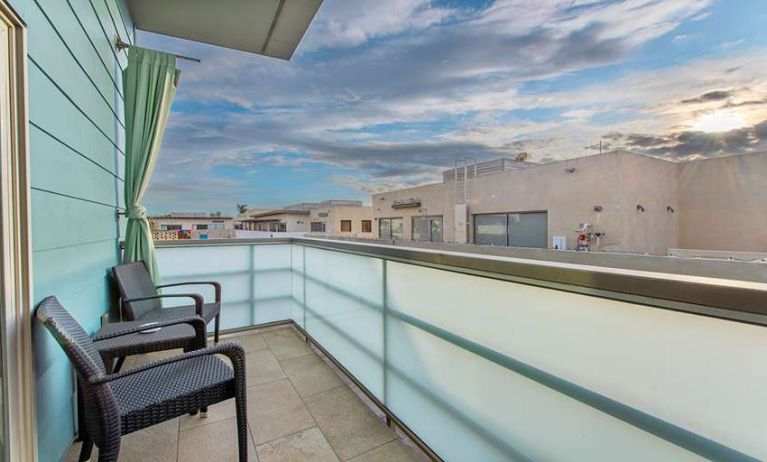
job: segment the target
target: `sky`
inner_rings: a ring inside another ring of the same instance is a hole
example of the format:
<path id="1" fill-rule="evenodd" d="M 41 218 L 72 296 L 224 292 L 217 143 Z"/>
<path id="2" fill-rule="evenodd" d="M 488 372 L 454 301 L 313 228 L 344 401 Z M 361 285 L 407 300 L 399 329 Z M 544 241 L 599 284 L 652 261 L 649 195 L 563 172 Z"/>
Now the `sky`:
<path id="1" fill-rule="evenodd" d="M 325 0 L 290 62 L 139 31 L 138 45 L 201 58 L 202 64 L 179 61 L 181 79 L 152 181 L 144 201 L 150 213 L 193 211 L 234 213 L 237 202 L 265 208 L 330 199 L 356 199 L 369 202 L 371 193 L 440 181 L 442 170 L 453 167 L 455 160 L 471 157 L 482 161 L 527 152 L 529 161 L 546 162 L 596 153 L 583 147 L 601 141 L 604 149 L 626 149 L 675 161 L 767 151 L 767 0 L 442 0 Z"/>

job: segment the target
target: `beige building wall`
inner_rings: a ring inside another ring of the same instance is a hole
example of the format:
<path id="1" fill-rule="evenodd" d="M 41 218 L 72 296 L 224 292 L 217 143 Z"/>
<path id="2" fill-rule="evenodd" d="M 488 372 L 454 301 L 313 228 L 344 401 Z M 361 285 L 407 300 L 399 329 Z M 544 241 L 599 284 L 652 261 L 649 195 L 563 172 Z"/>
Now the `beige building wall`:
<path id="1" fill-rule="evenodd" d="M 617 250 L 643 252 L 655 255 L 667 255 L 668 249 L 678 247 L 678 242 L 680 209 L 678 196 L 679 186 L 679 163 L 672 162 L 651 157 L 627 153 L 623 153 L 619 156 L 621 165 L 618 181 L 623 218 L 622 227 L 623 231 Z"/>
<path id="2" fill-rule="evenodd" d="M 278 213 L 260 216 L 254 219 L 260 221 L 252 222 L 243 222 L 247 229 L 257 231 L 263 231 L 272 232 L 270 227 L 272 223 L 278 222 L 285 224 L 285 228 L 284 232 L 309 232 L 309 214 Z"/>
<path id="3" fill-rule="evenodd" d="M 321 206 L 312 210 L 309 221 L 311 227 L 311 223 L 319 222 L 325 224 L 325 232 L 316 234 L 321 234 L 344 237 L 365 238 L 374 238 L 373 212 L 371 207 L 359 206 Z M 351 232 L 346 232 L 341 231 L 341 220 L 347 220 L 351 221 Z M 371 232 L 364 232 L 362 222 L 365 220 L 370 221 L 371 228 Z"/>
<path id="4" fill-rule="evenodd" d="M 162 225 L 181 225 L 182 230 L 190 230 L 195 229 L 195 225 L 223 225 L 224 229 L 233 229 L 233 218 L 198 217 L 185 217 L 181 218 L 167 217 L 149 217 L 150 222 L 159 230 Z"/>
<path id="5" fill-rule="evenodd" d="M 680 224 L 678 244 L 679 248 L 767 252 L 767 152 L 716 158 L 679 164 L 679 205 Z"/>
<path id="6" fill-rule="evenodd" d="M 403 234 L 405 239 L 412 239 L 412 217 L 417 216 L 443 216 L 443 232 L 447 241 L 453 240 L 452 222 L 453 218 L 452 202 L 453 198 L 452 190 L 442 183 L 438 183 L 373 195 L 371 208 L 373 216 L 373 233 L 375 238 L 379 238 L 379 218 L 403 218 Z M 393 201 L 407 200 L 411 198 L 420 198 L 422 207 L 396 209 L 392 208 Z"/>
<path id="7" fill-rule="evenodd" d="M 468 183 L 469 242 L 474 242 L 473 219 L 476 214 L 537 211 L 546 211 L 548 220 L 547 243 L 551 249 L 553 236 L 566 236 L 569 250 L 575 247 L 579 223 L 590 223 L 594 231 L 605 233 L 598 246 L 592 244 L 593 248 L 606 251 L 646 253 L 665 256 L 670 248 L 692 248 L 764 251 L 767 247 L 767 154 L 757 154 L 683 163 L 619 151 L 545 164 L 478 177 Z M 373 195 L 374 230 L 377 235 L 379 218 L 403 217 L 403 239 L 412 239 L 412 217 L 417 216 L 442 216 L 444 241 L 455 241 L 454 204 L 463 197 L 463 189 L 450 182 L 433 184 Z M 392 209 L 393 201 L 420 198 L 419 208 Z"/>

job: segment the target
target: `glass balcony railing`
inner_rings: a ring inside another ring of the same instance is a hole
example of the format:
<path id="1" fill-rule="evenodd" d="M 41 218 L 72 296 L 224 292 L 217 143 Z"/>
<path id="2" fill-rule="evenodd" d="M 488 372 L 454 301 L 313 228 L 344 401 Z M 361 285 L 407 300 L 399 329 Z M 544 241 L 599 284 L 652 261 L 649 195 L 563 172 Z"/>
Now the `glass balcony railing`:
<path id="1" fill-rule="evenodd" d="M 158 255 L 163 281 L 216 279 L 223 284 L 222 328 L 232 329 L 288 320 L 300 327 L 357 381 L 385 409 L 443 459 L 448 461 L 553 460 L 767 460 L 767 393 L 763 393 L 767 377 L 767 332 L 762 325 L 766 284 L 654 275 L 515 260 L 306 239 L 160 244 Z"/>

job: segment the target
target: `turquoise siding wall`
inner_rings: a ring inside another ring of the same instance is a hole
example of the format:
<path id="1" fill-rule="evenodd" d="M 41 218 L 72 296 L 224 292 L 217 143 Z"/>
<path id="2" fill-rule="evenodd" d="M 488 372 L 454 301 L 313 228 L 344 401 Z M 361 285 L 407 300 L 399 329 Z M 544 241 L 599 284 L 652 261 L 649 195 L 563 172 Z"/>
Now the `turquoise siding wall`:
<path id="1" fill-rule="evenodd" d="M 113 298 L 109 288 L 108 269 L 117 262 L 119 233 L 115 217 L 116 208 L 122 205 L 124 146 L 123 105 L 120 70 L 126 63 L 125 52 L 116 54 L 112 46 L 117 34 L 126 42 L 133 42 L 134 33 L 124 0 L 10 0 L 28 26 L 29 107 L 32 202 L 34 295 L 36 302 L 49 295 L 56 295 L 89 331 L 99 326 L 101 315 L 108 310 Z M 75 432 L 73 406 L 73 382 L 70 365 L 61 350 L 48 333 L 36 326 L 34 338 L 39 460 L 44 462 L 61 460 L 72 441 Z"/>

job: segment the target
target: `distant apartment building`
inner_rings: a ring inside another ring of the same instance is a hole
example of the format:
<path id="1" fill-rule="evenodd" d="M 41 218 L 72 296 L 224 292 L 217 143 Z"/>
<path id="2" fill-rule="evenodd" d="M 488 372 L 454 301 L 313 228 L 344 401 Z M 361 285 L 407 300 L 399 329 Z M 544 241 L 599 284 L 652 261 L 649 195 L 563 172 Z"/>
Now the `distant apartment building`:
<path id="1" fill-rule="evenodd" d="M 372 210 L 368 207 L 364 207 L 361 201 L 349 200 L 329 200 L 321 202 L 306 202 L 289 205 L 279 209 L 252 214 L 247 218 L 240 220 L 241 229 L 248 231 L 257 231 L 277 233 L 281 232 L 290 233 L 307 233 L 331 236 L 345 236 L 361 238 L 374 236 L 372 221 Z"/>
<path id="2" fill-rule="evenodd" d="M 363 206 L 362 201 L 347 201 L 331 200 L 320 203 L 318 207 L 312 209 L 310 215 L 310 234 L 322 234 L 330 236 L 364 238 L 371 238 L 375 236 L 373 229 L 373 215 L 371 207 Z"/>
<path id="3" fill-rule="evenodd" d="M 304 232 L 308 231 L 310 210 L 306 209 L 285 207 L 286 208 L 254 213 L 247 218 L 241 219 L 240 224 L 242 230 L 251 231 L 276 232 Z"/>
<path id="4" fill-rule="evenodd" d="M 574 249 L 584 243 L 583 234 L 591 250 L 667 255 L 671 249 L 692 249 L 767 252 L 767 153 L 760 153 L 678 162 L 620 151 L 542 164 L 503 159 L 443 172 L 443 182 L 372 195 L 375 236 L 379 238 L 521 247 Z"/>
<path id="5" fill-rule="evenodd" d="M 176 212 L 164 215 L 152 216 L 148 217 L 154 240 L 200 239 L 209 239 L 230 238 L 234 237 L 233 231 L 234 227 L 233 218 L 226 216 L 216 216 L 204 213 L 180 213 Z"/>

